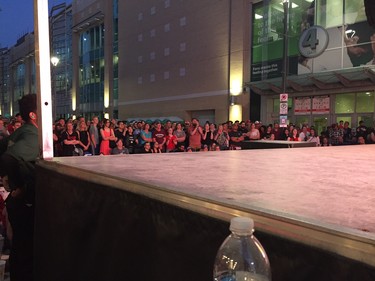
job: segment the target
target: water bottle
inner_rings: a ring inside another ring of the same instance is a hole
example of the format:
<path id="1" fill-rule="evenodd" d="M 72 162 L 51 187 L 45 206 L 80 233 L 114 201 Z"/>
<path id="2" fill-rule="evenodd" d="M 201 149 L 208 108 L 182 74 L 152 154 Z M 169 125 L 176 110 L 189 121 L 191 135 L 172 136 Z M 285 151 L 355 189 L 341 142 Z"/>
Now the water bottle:
<path id="1" fill-rule="evenodd" d="M 253 232 L 254 223 L 252 219 L 245 217 L 236 217 L 231 219 L 230 228 L 231 234 L 224 240 L 217 253 L 215 261 L 213 273 L 213 281 L 271 281 L 271 273 L 270 264 L 266 253 L 259 241 L 254 237 Z"/>

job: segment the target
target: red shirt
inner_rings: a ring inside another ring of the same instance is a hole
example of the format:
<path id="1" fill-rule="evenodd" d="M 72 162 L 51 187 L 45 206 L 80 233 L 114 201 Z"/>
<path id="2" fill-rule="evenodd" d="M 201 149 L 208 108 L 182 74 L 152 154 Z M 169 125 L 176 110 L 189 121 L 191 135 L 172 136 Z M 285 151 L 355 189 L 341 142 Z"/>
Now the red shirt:
<path id="1" fill-rule="evenodd" d="M 173 150 L 177 147 L 176 146 L 174 142 L 175 141 L 177 141 L 177 137 L 175 135 L 169 136 L 171 135 L 167 135 L 166 138 L 166 144 L 167 144 L 166 146 L 167 150 Z"/>

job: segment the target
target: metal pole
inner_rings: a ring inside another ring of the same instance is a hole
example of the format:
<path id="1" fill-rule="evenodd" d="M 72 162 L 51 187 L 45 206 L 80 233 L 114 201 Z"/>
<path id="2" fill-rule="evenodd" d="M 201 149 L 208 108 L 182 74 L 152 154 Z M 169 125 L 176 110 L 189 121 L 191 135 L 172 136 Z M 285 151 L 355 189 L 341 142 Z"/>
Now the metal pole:
<path id="1" fill-rule="evenodd" d="M 282 89 L 283 93 L 286 93 L 286 84 L 288 72 L 288 47 L 289 19 L 289 2 L 288 0 L 284 0 L 283 2 L 284 14 L 284 18 L 283 23 L 284 27 L 283 38 L 284 39 L 283 43 L 283 63 L 282 82 Z"/>
<path id="2" fill-rule="evenodd" d="M 50 52 L 49 37 L 48 3 L 48 0 L 34 0 L 34 19 L 35 41 L 36 80 L 36 89 L 38 100 L 38 116 L 39 138 L 39 142 L 40 150 L 42 151 L 41 158 L 48 159 L 53 157 L 53 144 L 52 121 L 51 92 Z"/>

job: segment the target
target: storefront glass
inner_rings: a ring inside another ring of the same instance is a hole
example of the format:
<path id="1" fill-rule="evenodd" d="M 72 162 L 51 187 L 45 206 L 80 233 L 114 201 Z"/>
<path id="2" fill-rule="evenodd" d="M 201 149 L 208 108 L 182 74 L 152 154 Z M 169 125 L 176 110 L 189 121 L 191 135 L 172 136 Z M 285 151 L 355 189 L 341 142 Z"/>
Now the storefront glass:
<path id="1" fill-rule="evenodd" d="M 356 99 L 356 112 L 374 112 L 374 93 L 372 92 L 366 92 L 364 93 L 358 93 Z"/>
<path id="2" fill-rule="evenodd" d="M 354 93 L 350 93 L 348 94 L 342 94 L 336 95 L 335 106 L 335 113 L 337 114 L 341 114 L 354 113 L 355 111 L 355 95 Z"/>

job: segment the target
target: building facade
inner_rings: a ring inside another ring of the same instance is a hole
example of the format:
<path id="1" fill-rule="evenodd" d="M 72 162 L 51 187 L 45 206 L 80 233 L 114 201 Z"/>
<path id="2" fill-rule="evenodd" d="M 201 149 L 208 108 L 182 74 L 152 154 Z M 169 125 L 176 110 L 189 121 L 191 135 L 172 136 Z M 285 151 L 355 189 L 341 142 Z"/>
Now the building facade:
<path id="1" fill-rule="evenodd" d="M 1 115 L 5 117 L 9 117 L 17 113 L 18 113 L 18 100 L 26 94 L 35 93 L 35 62 L 34 55 L 35 51 L 34 44 L 34 33 L 27 33 L 19 38 L 16 44 L 10 48 L 2 49 L 0 56 L 1 102 L 0 108 L 1 110 Z"/>
<path id="2" fill-rule="evenodd" d="M 51 71 L 53 114 L 54 118 L 63 118 L 67 119 L 73 115 L 71 108 L 72 93 L 72 84 L 73 71 L 72 62 L 72 5 L 67 5 L 64 3 L 59 5 L 52 7 L 49 17 L 50 25 L 50 34 L 51 56 Z"/>
<path id="3" fill-rule="evenodd" d="M 260 96 L 261 100 L 261 119 L 269 123 L 280 120 L 280 95 L 285 91 L 288 95 L 288 111 L 284 114 L 288 121 L 300 125 L 304 123 L 313 124 L 321 129 L 341 120 L 348 121 L 351 127 L 357 127 L 359 121 L 364 121 L 367 126 L 373 126 L 375 104 L 374 100 L 375 80 L 375 29 L 368 24 L 363 1 L 326 0 L 294 0 L 289 2 L 287 15 L 289 19 L 288 30 L 288 40 L 286 89 L 282 88 L 283 56 L 283 24 L 285 13 L 282 3 L 275 1 L 254 2 L 252 6 L 251 24 L 252 42 L 251 46 L 252 54 L 249 86 L 252 92 Z"/>
<path id="4" fill-rule="evenodd" d="M 104 0 L 74 0 L 71 6 L 60 5 L 53 8 L 50 15 L 51 33 L 51 56 L 59 56 L 59 62 L 52 70 L 54 110 L 56 117 L 85 116 L 88 120 L 93 116 L 130 120 L 163 118 L 181 120 L 196 117 L 204 121 L 220 123 L 229 120 L 260 120 L 264 123 L 280 122 L 280 94 L 288 94 L 288 101 L 281 120 L 291 123 L 316 125 L 320 130 L 339 120 L 348 121 L 354 128 L 360 120 L 372 127 L 375 111 L 374 28 L 369 26 L 363 1 L 327 0 L 289 0 L 285 6 L 281 1 L 229 0 L 205 0 L 192 2 L 185 0 L 130 1 Z M 10 50 L 1 50 L 1 112 L 11 115 L 17 111 L 15 101 L 22 95 L 35 90 L 35 63 L 33 57 L 33 33 L 23 36 Z M 284 45 L 288 51 L 283 52 Z"/>
<path id="5" fill-rule="evenodd" d="M 119 19 L 119 114 L 125 118 L 169 116 L 176 116 L 182 119 L 197 117 L 203 121 L 222 122 L 232 119 L 237 120 L 248 119 L 249 113 L 249 95 L 243 88 L 244 77 L 248 77 L 249 61 L 249 26 L 248 21 L 250 13 L 248 1 L 221 1 L 217 0 L 187 1 L 161 0 L 157 1 L 123 1 L 119 3 L 119 11 L 122 15 Z"/>

